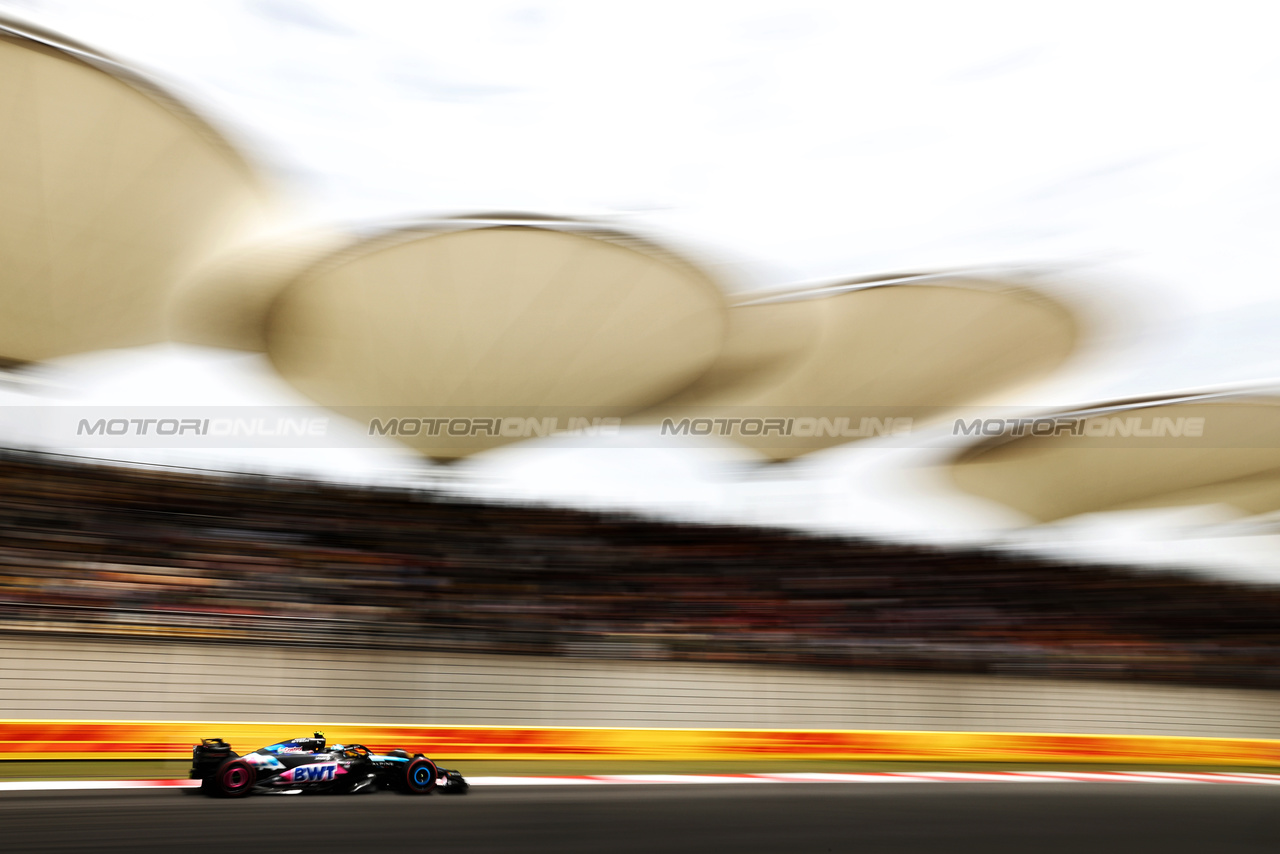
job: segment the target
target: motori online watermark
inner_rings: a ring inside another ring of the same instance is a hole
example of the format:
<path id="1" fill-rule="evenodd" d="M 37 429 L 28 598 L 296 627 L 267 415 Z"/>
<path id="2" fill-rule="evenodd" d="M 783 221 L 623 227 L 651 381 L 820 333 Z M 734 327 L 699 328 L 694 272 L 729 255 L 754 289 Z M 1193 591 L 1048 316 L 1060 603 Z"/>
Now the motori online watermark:
<path id="1" fill-rule="evenodd" d="M 330 419 L 326 417 L 226 418 L 158 418 L 117 418 L 79 419 L 76 430 L 76 436 L 164 436 L 259 437 L 322 437 L 327 435 Z"/>
<path id="2" fill-rule="evenodd" d="M 558 436 L 617 436 L 622 426 L 621 417 L 598 417 L 572 416 L 565 419 L 565 425 L 561 427 L 561 419 L 555 416 L 537 417 L 506 416 L 502 417 L 427 417 L 369 418 L 367 436 L 418 437 L 484 437 L 518 439 Z"/>
<path id="3" fill-rule="evenodd" d="M 656 425 L 660 436 L 839 438 L 847 439 L 910 435 L 914 428 L 913 417 L 790 417 L 704 417 L 664 418 Z M 973 437 L 1014 436 L 1063 436 L 1105 438 L 1199 438 L 1204 435 L 1205 417 L 1075 416 L 1001 418 L 955 418 L 951 435 Z M 618 436 L 624 422 L 621 417 L 554 416 L 448 417 L 369 418 L 367 436 L 483 437 L 521 439 L 555 436 Z M 225 417 L 79 418 L 74 432 L 81 437 L 163 436 L 196 437 L 323 437 L 329 434 L 330 419 L 322 416 L 293 417 Z"/>
<path id="4" fill-rule="evenodd" d="M 604 441 L 611 447 L 659 447 L 711 439 L 780 448 L 818 448 L 858 441 L 919 442 L 928 447 L 944 434 L 966 442 L 994 438 L 1049 437 L 1097 446 L 1110 440 L 1124 446 L 1141 441 L 1158 445 L 1215 442 L 1229 446 L 1272 447 L 1278 442 L 1266 430 L 1243 436 L 1224 426 L 1221 436 L 1210 430 L 1215 413 L 1207 407 L 1199 411 L 1161 414 L 1160 410 L 1100 410 L 1030 417 L 1014 411 L 933 407 L 860 407 L 841 410 L 773 407 L 712 408 L 675 414 L 613 413 L 570 408 L 477 407 L 469 409 L 385 407 L 251 406 L 175 407 L 25 406 L 0 408 L 0 434 L 16 444 L 74 448 L 317 448 L 364 447 L 393 440 L 421 448 L 484 448 L 515 442 L 557 438 L 593 447 Z"/>
<path id="5" fill-rule="evenodd" d="M 1012 436 L 1016 437 L 1027 436 L 1043 437 L 1060 436 L 1103 438 L 1203 438 L 1206 418 L 1202 417 L 1126 416 L 1069 416 L 1002 418 L 958 418 L 953 421 L 952 436 Z"/>
<path id="6" fill-rule="evenodd" d="M 618 436 L 623 425 L 621 417 L 549 416 L 457 417 L 434 417 L 371 418 L 368 422 L 368 436 L 484 437 L 522 439 L 555 436 Z M 703 417 L 663 418 L 656 426 L 660 437 L 686 436 L 832 438 L 866 438 L 876 436 L 900 436 L 912 432 L 913 417 L 862 418 L 793 416 L 788 417 Z"/>
<path id="7" fill-rule="evenodd" d="M 791 417 L 688 417 L 677 420 L 673 418 L 663 418 L 660 427 L 660 436 L 781 437 L 808 438 L 868 438 L 878 436 L 903 436 L 912 432 L 914 418 L 908 417 L 863 417 L 856 420 L 846 416 L 828 417 L 795 416 Z"/>

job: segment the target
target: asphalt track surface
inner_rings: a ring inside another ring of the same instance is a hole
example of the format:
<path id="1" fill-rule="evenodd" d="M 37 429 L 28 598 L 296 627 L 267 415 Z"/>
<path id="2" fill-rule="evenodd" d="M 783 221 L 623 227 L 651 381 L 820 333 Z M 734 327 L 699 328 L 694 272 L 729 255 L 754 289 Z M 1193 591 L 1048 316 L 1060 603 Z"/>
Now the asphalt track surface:
<path id="1" fill-rule="evenodd" d="M 208 799 L 187 789 L 162 789 L 101 792 L 29 792 L 0 794 L 0 852 L 209 852 L 279 851 L 324 854 L 331 852 L 608 852 L 662 854 L 669 852 L 859 852 L 983 852 L 1163 852 L 1280 852 L 1280 787 L 1235 785 L 1081 784 L 986 784 L 932 785 L 793 784 L 484 788 L 459 797 L 410 797 L 389 792 L 347 797 L 266 796 L 233 801 Z"/>

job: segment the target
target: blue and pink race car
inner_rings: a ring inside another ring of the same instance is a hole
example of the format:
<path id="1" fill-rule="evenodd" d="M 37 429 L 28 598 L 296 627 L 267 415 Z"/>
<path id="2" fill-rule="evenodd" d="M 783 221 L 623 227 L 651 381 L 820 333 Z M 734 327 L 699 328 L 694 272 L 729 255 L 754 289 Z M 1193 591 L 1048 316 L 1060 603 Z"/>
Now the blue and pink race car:
<path id="1" fill-rule="evenodd" d="M 411 794 L 426 794 L 436 791 L 446 794 L 463 794 L 469 785 L 458 771 L 438 768 L 428 757 L 398 749 L 377 753 L 362 745 L 327 745 L 323 734 L 317 731 L 312 737 L 295 739 L 267 746 L 244 755 L 233 752 L 231 746 L 220 738 L 207 738 L 193 746 L 190 778 L 201 780 L 201 790 L 206 794 L 225 797 L 242 797 L 252 793 L 273 794 L 325 793 L 351 794 L 387 788 Z"/>

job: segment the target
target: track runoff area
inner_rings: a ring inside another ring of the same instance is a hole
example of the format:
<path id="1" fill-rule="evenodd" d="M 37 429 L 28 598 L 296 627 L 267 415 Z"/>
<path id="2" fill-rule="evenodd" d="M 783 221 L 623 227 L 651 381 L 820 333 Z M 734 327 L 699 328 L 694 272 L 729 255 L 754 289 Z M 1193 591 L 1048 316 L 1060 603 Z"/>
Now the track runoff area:
<path id="1" fill-rule="evenodd" d="M 850 784 L 999 783 L 1003 784 L 1070 783 L 1225 784 L 1256 786 L 1280 786 L 1280 774 L 1243 772 L 1111 771 L 1013 771 L 969 772 L 939 771 L 868 772 L 805 772 L 783 773 L 581 775 L 547 776 L 496 776 L 467 778 L 472 787 L 546 787 L 569 786 L 796 784 Z M 174 780 L 48 780 L 0 781 L 0 792 L 77 791 L 136 789 L 194 788 L 199 786 L 199 781 L 178 779 Z"/>
<path id="2" fill-rule="evenodd" d="M 480 777 L 467 796 L 421 798 L 385 792 L 370 796 L 205 798 L 194 788 L 172 785 L 129 790 L 0 792 L 0 850 L 19 852 L 172 852 L 210 854 L 270 847 L 313 854 L 450 851 L 539 854 L 636 854 L 827 852 L 882 854 L 1072 854 L 1099 852 L 1170 854 L 1271 854 L 1280 848 L 1280 788 L 1243 782 L 1252 775 L 1212 775 L 1178 784 L 1144 774 L 1103 774 L 1097 779 L 1054 778 L 1030 784 L 1031 774 L 985 774 L 978 780 L 911 772 L 903 774 L 849 774 L 839 783 L 767 775 L 755 783 L 729 782 L 719 775 L 700 776 L 697 785 L 621 777 L 574 783 L 504 784 Z"/>

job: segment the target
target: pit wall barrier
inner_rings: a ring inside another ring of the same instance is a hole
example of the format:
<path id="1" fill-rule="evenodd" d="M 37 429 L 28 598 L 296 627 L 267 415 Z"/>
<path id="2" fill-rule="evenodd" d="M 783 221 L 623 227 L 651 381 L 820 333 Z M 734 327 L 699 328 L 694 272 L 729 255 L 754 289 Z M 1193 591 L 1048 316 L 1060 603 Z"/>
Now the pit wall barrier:
<path id="1" fill-rule="evenodd" d="M 596 732 L 630 731 L 1016 733 L 1189 737 L 1223 739 L 1280 739 L 1280 691 L 1106 680 L 1029 678 L 996 674 L 945 674 L 587 657 L 582 653 L 556 657 L 204 643 L 169 640 L 89 640 L 0 633 L 0 721 L 254 721 L 311 727 L 334 721 L 357 725 L 542 732 L 560 728 Z M 203 734 L 183 732 L 184 743 Z"/>
<path id="2" fill-rule="evenodd" d="M 360 743 L 377 750 L 401 748 L 445 759 L 724 760 L 811 760 L 1123 763 L 1255 766 L 1280 766 L 1280 740 L 1227 738 L 1025 733 L 623 728 L 449 727 L 328 723 L 320 727 L 331 743 Z M 186 721 L 84 721 L 0 720 L 0 760 L 67 759 L 182 759 L 190 756 L 192 744 L 205 737 L 221 737 L 241 752 L 312 733 L 317 724 Z"/>

